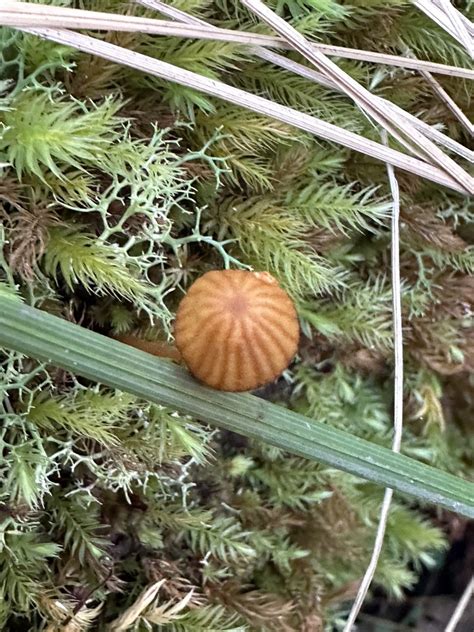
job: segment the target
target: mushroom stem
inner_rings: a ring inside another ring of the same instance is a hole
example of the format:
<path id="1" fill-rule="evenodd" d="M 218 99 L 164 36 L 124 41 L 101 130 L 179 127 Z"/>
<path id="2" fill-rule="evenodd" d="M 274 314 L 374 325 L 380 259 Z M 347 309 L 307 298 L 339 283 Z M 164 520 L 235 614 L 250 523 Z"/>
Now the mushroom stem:
<path id="1" fill-rule="evenodd" d="M 121 335 L 119 336 L 114 336 L 115 339 L 128 345 L 144 351 L 153 355 L 170 359 L 176 362 L 181 362 L 181 355 L 174 345 L 161 342 L 145 340 L 131 335 Z"/>

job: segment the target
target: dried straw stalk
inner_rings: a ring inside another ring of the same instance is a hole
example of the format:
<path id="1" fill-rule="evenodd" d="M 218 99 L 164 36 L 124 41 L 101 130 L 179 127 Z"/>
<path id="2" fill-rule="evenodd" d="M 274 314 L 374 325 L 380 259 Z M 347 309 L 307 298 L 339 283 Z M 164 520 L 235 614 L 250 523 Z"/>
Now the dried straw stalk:
<path id="1" fill-rule="evenodd" d="M 324 139 L 338 143 L 349 148 L 390 164 L 401 169 L 423 177 L 464 194 L 468 194 L 472 187 L 468 190 L 457 182 L 451 175 L 427 163 L 353 133 L 309 115 L 225 84 L 136 52 L 84 35 L 61 29 L 21 29 L 21 30 L 58 43 L 71 46 L 81 51 L 107 59 L 159 77 L 206 93 L 294 126 Z"/>
<path id="2" fill-rule="evenodd" d="M 449 0 L 412 0 L 413 4 L 422 11 L 461 44 L 473 59 L 474 56 L 474 25 L 453 6 Z"/>
<path id="3" fill-rule="evenodd" d="M 261 46 L 253 46 L 251 50 L 258 57 L 273 64 L 331 89 L 338 90 L 338 88 L 331 79 L 312 69 Z M 418 119 L 389 101 L 384 100 L 386 106 L 397 111 L 398 115 L 408 119 L 426 136 L 441 145 L 474 163 L 474 152 L 444 134 L 437 129 Z M 201 25 L 217 31 L 217 27 L 210 25 L 204 21 L 183 11 L 167 5 L 159 0 L 134 0 L 139 4 L 156 10 L 170 18 L 187 24 Z M 374 100 L 382 98 L 373 95 Z"/>
<path id="4" fill-rule="evenodd" d="M 157 19 L 121 15 L 38 4 L 29 4 L 12 0 L 3 0 L 0 9 L 0 24 L 19 28 L 40 27 L 118 31 L 136 32 L 187 38 L 208 39 L 234 42 L 249 45 L 285 49 L 292 48 L 284 41 L 278 37 L 248 32 L 220 28 L 209 25 L 195 17 L 192 23 L 182 19 L 183 12 L 172 7 L 168 7 L 158 0 L 135 0 L 140 4 L 167 14 L 177 21 L 200 25 L 204 28 L 191 29 L 184 26 Z M 312 42 L 312 47 L 327 55 L 417 70 L 474 80 L 474 70 L 406 57 Z"/>
<path id="5" fill-rule="evenodd" d="M 372 94 L 330 60 L 322 53 L 312 48 L 307 39 L 265 5 L 259 0 L 241 0 L 242 4 L 253 12 L 273 28 L 301 54 L 313 64 L 321 72 L 330 79 L 364 111 L 405 147 L 416 155 L 449 173 L 470 193 L 474 195 L 474 179 L 463 169 L 412 125 L 411 121 L 399 116 L 398 112 L 386 107 L 384 100 L 374 99 Z"/>

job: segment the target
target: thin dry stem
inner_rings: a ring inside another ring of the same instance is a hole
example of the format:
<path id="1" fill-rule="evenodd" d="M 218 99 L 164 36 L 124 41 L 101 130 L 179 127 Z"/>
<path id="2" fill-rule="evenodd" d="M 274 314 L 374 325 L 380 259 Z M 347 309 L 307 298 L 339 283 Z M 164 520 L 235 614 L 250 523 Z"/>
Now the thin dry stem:
<path id="1" fill-rule="evenodd" d="M 201 25 L 203 29 L 190 29 L 163 20 L 80 10 L 63 7 L 15 2 L 11 0 L 3 0 L 0 10 L 0 24 L 16 27 L 51 27 L 76 29 L 81 28 L 101 30 L 119 30 L 189 38 L 209 39 L 235 42 L 247 45 L 287 49 L 292 48 L 280 38 L 261 34 L 213 27 L 192 16 L 193 21 L 181 19 L 184 12 L 167 6 L 158 0 L 134 0 L 144 6 L 155 9 L 177 21 Z M 424 70 L 428 72 L 474 80 L 474 70 L 406 57 L 312 42 L 311 46 L 325 54 L 338 57 L 390 65 L 415 70 Z"/>
<path id="2" fill-rule="evenodd" d="M 438 0 L 434 2 L 431 0 L 412 0 L 413 4 L 422 11 L 442 28 L 445 30 L 465 48 L 472 58 L 474 56 L 473 35 L 473 24 L 464 16 L 447 0 Z"/>
<path id="3" fill-rule="evenodd" d="M 338 88 L 331 79 L 327 78 L 322 74 L 301 64 L 260 46 L 254 46 L 251 51 L 258 57 L 273 64 L 326 87 L 337 90 Z M 422 132 L 428 137 L 468 160 L 474 163 L 474 153 L 459 143 L 453 140 L 435 128 L 418 119 L 389 101 L 384 100 L 386 106 L 397 110 L 399 116 L 407 118 Z M 139 4 L 159 11 L 172 19 L 189 24 L 199 24 L 214 30 L 218 28 L 204 21 L 181 10 L 169 6 L 158 0 L 135 0 Z M 373 96 L 374 100 L 382 98 Z"/>
<path id="4" fill-rule="evenodd" d="M 474 134 L 474 126 L 465 114 L 435 78 L 428 72 L 422 70 L 420 72 L 433 89 L 433 90 L 458 120 L 461 124 L 472 137 Z"/>
<path id="5" fill-rule="evenodd" d="M 401 302 L 400 259 L 399 242 L 399 231 L 400 199 L 398 183 L 392 166 L 387 163 L 387 169 L 393 201 L 392 209 L 391 234 L 391 261 L 392 283 L 393 324 L 394 340 L 394 434 L 392 444 L 392 450 L 398 453 L 400 450 L 403 431 L 403 340 Z M 344 632 L 351 632 L 366 596 L 374 576 L 382 549 L 393 492 L 389 487 L 385 491 L 372 555 L 344 629 Z M 388 140 L 384 132 L 382 136 L 385 144 Z"/>
<path id="6" fill-rule="evenodd" d="M 421 133 L 408 121 L 392 109 L 386 107 L 384 101 L 374 99 L 372 94 L 330 60 L 322 53 L 312 48 L 307 39 L 276 14 L 259 0 L 241 0 L 241 3 L 271 26 L 299 52 L 327 77 L 331 79 L 364 111 L 375 121 L 385 129 L 397 140 L 416 155 L 450 173 L 465 189 L 474 194 L 474 179 L 461 167 Z"/>
<path id="7" fill-rule="evenodd" d="M 473 37 L 474 37 L 474 25 L 472 21 L 471 21 L 465 16 L 462 13 L 458 12 L 458 14 L 459 18 L 466 28 L 469 34 Z M 443 2 L 446 0 L 433 0 L 434 5 L 442 10 L 443 6 Z"/>
<path id="8" fill-rule="evenodd" d="M 40 27 L 113 31 L 135 32 L 178 37 L 227 41 L 244 44 L 262 43 L 276 45 L 275 38 L 269 38 L 264 35 L 226 29 L 215 29 L 211 31 L 208 26 L 184 26 L 176 23 L 163 20 L 110 13 L 92 11 L 38 4 L 28 4 L 5 0 L 0 9 L 0 24 L 17 28 Z"/>
<path id="9" fill-rule="evenodd" d="M 462 617 L 470 601 L 474 594 L 474 576 L 473 576 L 464 591 L 444 631 L 445 632 L 455 632 L 456 628 Z"/>
<path id="10" fill-rule="evenodd" d="M 467 158 L 472 159 L 468 151 L 447 138 L 390 103 L 367 92 L 365 96 L 369 114 L 375 102 L 375 117 L 382 111 L 382 119 L 378 120 L 399 140 L 416 154 L 422 145 L 422 157 L 429 162 L 434 154 L 437 159 L 438 164 L 448 172 L 453 174 L 469 190 L 469 176 L 427 138 L 432 138 Z M 22 25 L 40 22 L 47 19 L 48 24 L 72 25 L 76 28 L 81 26 L 85 27 L 130 29 L 130 16 L 124 16 L 41 5 L 27 5 L 8 1 L 0 10 L 4 21 Z M 237 31 L 225 31 L 211 27 L 198 20 L 193 20 L 186 35 L 212 37 L 217 39 L 229 38 L 242 43 L 249 43 L 248 36 Z M 133 28 L 146 32 L 159 30 L 163 35 L 182 35 L 180 24 L 145 18 L 131 18 L 135 22 Z M 326 82 L 337 89 L 347 92 L 347 75 L 339 70 L 339 74 L 343 77 L 342 86 L 334 82 L 333 78 L 327 77 Z M 273 56 L 274 61 L 279 61 L 281 65 L 285 66 L 285 58 L 265 50 L 259 46 L 257 52 L 268 59 Z M 326 77 L 317 73 L 315 79 L 323 83 Z M 415 143 L 412 142 L 413 130 L 417 130 L 418 136 Z M 400 122 L 392 126 L 392 119 Z M 300 72 L 304 72 L 305 66 L 301 66 Z M 401 126 L 402 136 L 398 133 Z M 383 114 L 388 111 L 389 115 Z"/>
<path id="11" fill-rule="evenodd" d="M 421 176 L 465 194 L 469 192 L 447 173 L 422 161 L 321 120 L 317 118 L 225 84 L 136 52 L 125 49 L 119 46 L 84 35 L 65 30 L 45 29 L 21 29 L 27 32 L 61 44 L 72 46 L 84 52 L 102 57 L 151 74 L 166 80 L 190 87 L 289 124 L 320 137 L 340 144 L 354 150 L 391 164 L 401 169 Z"/>

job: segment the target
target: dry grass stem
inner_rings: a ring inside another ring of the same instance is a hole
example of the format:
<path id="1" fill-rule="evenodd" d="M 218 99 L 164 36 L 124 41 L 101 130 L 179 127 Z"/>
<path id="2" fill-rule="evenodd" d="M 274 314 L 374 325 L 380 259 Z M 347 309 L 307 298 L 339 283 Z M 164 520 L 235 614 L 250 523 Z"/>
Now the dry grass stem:
<path id="1" fill-rule="evenodd" d="M 415 127 L 427 137 L 469 161 L 474 163 L 474 152 L 448 136 L 434 127 L 417 118 L 393 103 L 377 96 L 373 95 L 373 100 L 381 102 L 398 116 L 404 119 Z M 260 57 L 274 64 L 326 87 L 328 87 L 342 92 L 333 82 L 320 73 L 299 63 L 268 50 L 262 49 L 264 54 L 259 54 Z"/>
<path id="2" fill-rule="evenodd" d="M 326 87 L 337 90 L 337 86 L 322 74 L 301 64 L 260 46 L 253 47 L 254 54 L 264 60 Z M 396 109 L 399 115 L 409 119 L 417 128 L 434 141 L 470 161 L 474 163 L 474 153 L 470 150 L 433 127 L 418 119 L 389 101 L 384 100 L 386 105 L 391 108 Z M 172 19 L 190 24 L 200 24 L 213 30 L 217 28 L 181 10 L 169 6 L 158 0 L 135 0 L 139 4 L 159 11 Z M 373 98 L 381 99 L 374 96 Z"/>
<path id="3" fill-rule="evenodd" d="M 0 24 L 16 27 L 47 27 L 76 29 L 83 28 L 94 30 L 119 30 L 163 35 L 237 42 L 248 45 L 286 49 L 292 48 L 285 41 L 277 37 L 254 33 L 213 27 L 194 17 L 192 24 L 203 25 L 203 29 L 188 29 L 176 24 L 172 24 L 163 20 L 80 10 L 64 7 L 16 2 L 12 0 L 3 0 L 0 10 Z M 405 57 L 311 42 L 311 47 L 328 55 L 374 63 L 385 64 L 415 70 L 424 70 L 433 73 L 474 80 L 474 70 Z M 190 22 L 179 17 L 184 12 L 165 5 L 159 0 L 134 0 L 142 5 L 159 11 L 180 22 Z"/>
<path id="4" fill-rule="evenodd" d="M 0 10 L 3 22 L 20 27 L 24 27 L 32 23 L 36 25 L 44 20 L 49 25 L 74 26 L 74 28 L 135 29 L 141 32 L 160 32 L 160 34 L 230 40 L 253 45 L 261 41 L 264 36 L 214 28 L 196 19 L 187 20 L 188 25 L 145 18 L 132 18 L 120 15 L 85 11 L 45 5 L 26 5 L 22 3 L 8 2 Z M 437 159 L 438 165 L 458 180 L 467 191 L 474 191 L 474 185 L 468 175 L 440 150 L 431 148 L 436 147 L 428 138 L 435 140 L 466 157 L 472 159 L 467 150 L 432 129 L 388 102 L 366 92 L 359 103 L 401 142 L 414 153 L 420 155 L 420 143 L 422 147 L 421 158 L 430 161 L 433 154 Z M 312 79 L 329 85 L 347 93 L 347 82 L 350 78 L 327 59 L 326 61 L 339 71 L 339 75 L 343 77 L 342 84 L 335 82 L 333 77 L 318 73 Z M 270 51 L 266 51 L 259 45 L 255 52 L 288 68 L 284 58 Z M 294 69 L 298 68 L 303 73 L 305 67 L 294 62 Z M 415 144 L 411 142 L 414 131 L 419 134 Z M 163 12 L 163 3 L 152 4 Z M 322 53 L 313 51 L 313 55 L 318 55 L 326 60 Z M 392 119 L 402 121 L 397 125 L 392 125 Z M 311 48 L 313 46 L 301 37 L 301 40 Z M 361 86 L 351 80 L 352 84 L 363 90 Z M 398 132 L 402 126 L 402 135 Z M 150 0 L 144 3 L 149 6 Z M 386 116 L 387 109 L 390 114 Z M 375 101 L 375 112 L 373 107 Z"/>
<path id="5" fill-rule="evenodd" d="M 438 95 L 443 102 L 454 115 L 465 129 L 472 137 L 474 134 L 474 126 L 464 113 L 440 84 L 431 74 L 425 71 L 419 71 L 430 85 L 435 93 Z"/>
<path id="6" fill-rule="evenodd" d="M 456 628 L 462 617 L 468 605 L 474 594 L 474 576 L 473 576 L 464 591 L 444 631 L 445 632 L 455 632 Z"/>
<path id="7" fill-rule="evenodd" d="M 335 142 L 407 171 L 423 177 L 466 194 L 470 191 L 462 186 L 449 174 L 422 161 L 321 120 L 317 118 L 225 84 L 136 52 L 84 35 L 65 30 L 45 29 L 21 29 L 30 33 L 55 42 L 74 47 L 81 51 L 107 59 L 159 77 L 206 93 L 289 124 L 327 140 Z"/>
<path id="8" fill-rule="evenodd" d="M 464 16 L 447 0 L 412 0 L 413 4 L 446 31 L 465 48 L 472 58 L 474 55 L 474 43 L 473 39 L 474 27 L 470 21 Z"/>
<path id="9" fill-rule="evenodd" d="M 306 38 L 259 0 L 241 0 L 242 4 L 271 26 L 301 54 L 312 63 L 327 77 L 331 79 L 346 94 L 368 115 L 386 130 L 405 147 L 417 156 L 435 165 L 449 173 L 470 193 L 474 195 L 474 179 L 462 168 L 412 125 L 406 118 L 400 117 L 396 111 L 387 107 L 384 101 L 375 99 L 372 94 L 330 60 L 322 53 L 312 48 Z"/>
<path id="10" fill-rule="evenodd" d="M 402 324 L 399 231 L 400 203 L 400 196 L 398 183 L 392 166 L 387 164 L 388 175 L 393 202 L 392 209 L 391 232 L 391 263 L 394 352 L 394 431 L 392 443 L 392 450 L 398 453 L 400 450 L 403 431 L 403 335 Z M 355 600 L 344 628 L 344 632 L 351 632 L 352 628 L 355 623 L 374 576 L 383 545 L 387 522 L 393 493 L 393 489 L 387 488 L 384 494 L 374 546 L 369 564 L 361 583 Z M 382 132 L 382 137 L 385 144 L 387 141 L 386 132 Z"/>
<path id="11" fill-rule="evenodd" d="M 109 13 L 75 9 L 71 8 L 37 4 L 29 4 L 6 0 L 0 8 L 0 24 L 17 28 L 40 27 L 113 31 L 134 32 L 189 38 L 218 40 L 252 45 L 261 43 L 279 46 L 278 42 L 273 38 L 263 35 L 228 29 L 211 29 L 207 26 L 186 26 L 173 22 L 162 20 Z"/>

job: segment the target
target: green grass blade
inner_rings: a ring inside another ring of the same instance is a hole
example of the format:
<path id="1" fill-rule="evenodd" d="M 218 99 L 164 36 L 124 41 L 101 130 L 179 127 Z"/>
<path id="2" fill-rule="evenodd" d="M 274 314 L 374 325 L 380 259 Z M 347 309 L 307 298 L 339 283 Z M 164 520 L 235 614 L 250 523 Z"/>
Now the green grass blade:
<path id="1" fill-rule="evenodd" d="M 0 307 L 0 345 L 67 369 L 74 373 L 167 406 L 194 417 L 254 438 L 259 439 L 298 455 L 325 463 L 381 485 L 409 494 L 422 501 L 434 503 L 470 517 L 474 517 L 474 488 L 473 484 L 407 457 L 312 420 L 248 394 L 221 393 L 200 385 L 184 369 L 118 342 L 16 301 L 4 298 Z"/>

